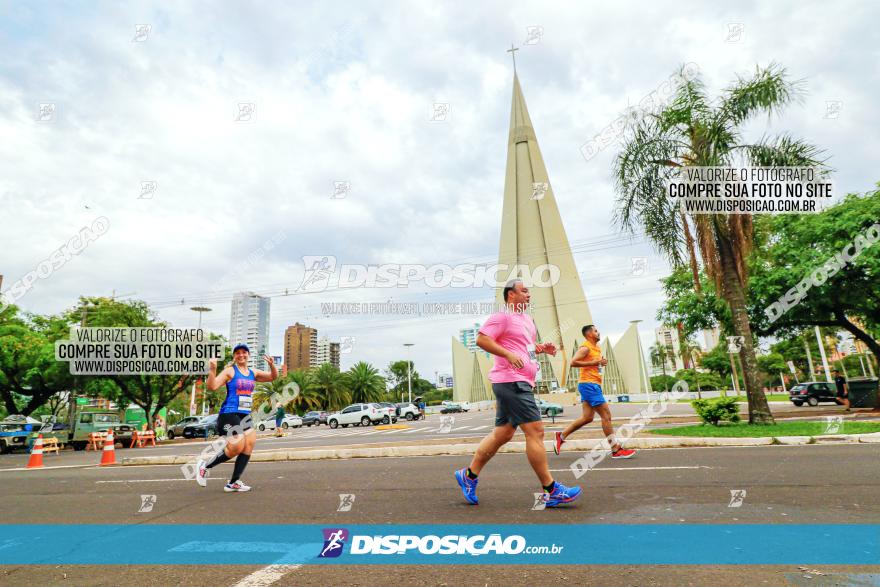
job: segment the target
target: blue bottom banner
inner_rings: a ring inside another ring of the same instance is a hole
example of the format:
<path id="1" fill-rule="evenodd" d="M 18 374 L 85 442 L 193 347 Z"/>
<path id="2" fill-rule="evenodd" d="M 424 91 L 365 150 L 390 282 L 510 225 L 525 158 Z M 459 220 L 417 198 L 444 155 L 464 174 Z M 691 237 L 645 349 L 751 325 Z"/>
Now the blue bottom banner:
<path id="1" fill-rule="evenodd" d="M 228 564 L 551 564 L 692 565 L 715 564 L 738 565 L 769 564 L 880 564 L 880 525 L 865 524 L 833 525 L 688 524 L 578 525 L 303 525 L 265 524 L 229 525 L 0 525 L 0 565 L 64 564 L 100 565 L 107 564 L 180 564 L 203 565 Z"/>

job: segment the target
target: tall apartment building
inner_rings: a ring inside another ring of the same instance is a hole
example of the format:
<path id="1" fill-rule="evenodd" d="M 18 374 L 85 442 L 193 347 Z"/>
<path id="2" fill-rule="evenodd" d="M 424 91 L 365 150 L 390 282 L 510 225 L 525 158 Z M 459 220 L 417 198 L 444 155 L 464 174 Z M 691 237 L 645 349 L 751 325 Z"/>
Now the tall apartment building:
<path id="1" fill-rule="evenodd" d="M 667 348 L 666 367 L 666 374 L 671 375 L 677 371 L 685 368 L 681 355 L 680 341 L 677 329 L 662 326 L 655 329 L 655 336 L 658 346 Z M 659 373 L 661 369 L 655 369 L 655 375 Z"/>
<path id="2" fill-rule="evenodd" d="M 481 352 L 485 354 L 486 356 L 491 358 L 491 354 L 484 351 L 476 345 L 476 341 L 479 329 L 482 324 L 477 323 L 476 322 L 472 328 L 468 328 L 460 329 L 459 336 L 459 340 L 463 346 L 464 346 L 470 351 Z"/>
<path id="3" fill-rule="evenodd" d="M 709 329 L 704 329 L 703 333 L 705 344 L 704 351 L 709 352 L 715 348 L 719 342 L 720 338 L 720 330 L 718 326 L 713 327 L 715 328 Z"/>
<path id="4" fill-rule="evenodd" d="M 284 363 L 287 368 L 288 372 L 299 369 L 307 369 L 315 366 L 317 360 L 318 344 L 318 333 L 316 329 L 297 323 L 285 329 L 284 344 Z"/>
<path id="5" fill-rule="evenodd" d="M 317 344 L 317 348 L 315 362 L 313 366 L 318 366 L 327 363 L 333 364 L 338 369 L 340 366 L 340 343 L 331 341 L 325 336 L 318 339 Z"/>
<path id="6" fill-rule="evenodd" d="M 263 358 L 268 352 L 270 313 L 270 299 L 251 292 L 238 292 L 233 297 L 231 308 L 230 343 L 234 345 L 242 343 L 247 344 L 250 350 L 249 367 L 254 369 L 265 370 L 269 368 Z"/>

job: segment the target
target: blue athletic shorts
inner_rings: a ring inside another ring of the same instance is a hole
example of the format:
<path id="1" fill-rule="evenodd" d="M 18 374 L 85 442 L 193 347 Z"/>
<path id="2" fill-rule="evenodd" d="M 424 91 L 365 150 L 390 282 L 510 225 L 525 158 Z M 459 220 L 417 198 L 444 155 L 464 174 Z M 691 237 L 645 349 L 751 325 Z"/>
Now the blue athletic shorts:
<path id="1" fill-rule="evenodd" d="M 582 402 L 586 402 L 593 407 L 598 406 L 606 402 L 600 385 L 594 383 L 580 382 L 578 385 L 578 390 L 580 394 Z"/>

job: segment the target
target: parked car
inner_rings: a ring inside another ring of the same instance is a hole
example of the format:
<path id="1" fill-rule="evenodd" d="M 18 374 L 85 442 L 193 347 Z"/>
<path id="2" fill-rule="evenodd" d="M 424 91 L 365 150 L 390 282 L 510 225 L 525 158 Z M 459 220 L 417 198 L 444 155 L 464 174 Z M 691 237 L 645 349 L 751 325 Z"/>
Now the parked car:
<path id="1" fill-rule="evenodd" d="M 372 404 L 385 413 L 386 415 L 382 420 L 382 424 L 396 423 L 398 419 L 396 408 L 394 404 L 389 402 L 381 402 Z"/>
<path id="2" fill-rule="evenodd" d="M 39 420 L 21 415 L 15 414 L 9 416 L 0 423 L 0 454 L 11 452 L 17 448 L 26 450 L 30 447 L 28 440 L 32 433 L 32 431 L 39 430 L 43 425 Z"/>
<path id="3" fill-rule="evenodd" d="M 444 406 L 439 412 L 444 414 L 451 413 L 468 412 L 468 407 L 462 404 L 457 403 L 453 402 L 446 402 Z"/>
<path id="4" fill-rule="evenodd" d="M 121 443 L 124 448 L 130 446 L 132 437 L 135 427 L 121 422 L 119 412 L 107 411 L 78 411 L 75 416 L 72 427 L 65 424 L 53 424 L 47 423 L 38 431 L 43 434 L 44 439 L 54 437 L 61 444 L 68 444 L 78 451 L 85 450 L 89 441 L 89 435 L 94 432 L 107 432 L 111 429 L 116 443 Z"/>
<path id="5" fill-rule="evenodd" d="M 189 416 L 184 418 L 168 428 L 167 432 L 167 436 L 171 441 L 176 437 L 182 437 L 184 430 L 188 425 L 197 423 L 206 416 Z"/>
<path id="6" fill-rule="evenodd" d="M 409 421 L 417 420 L 421 417 L 423 417 L 418 407 L 413 402 L 402 402 L 396 404 L 396 412 L 399 418 L 404 418 Z"/>
<path id="7" fill-rule="evenodd" d="M 217 423 L 218 415 L 212 414 L 201 418 L 198 422 L 192 423 L 184 427 L 183 434 L 183 438 L 206 438 L 213 435 L 218 435 Z"/>
<path id="8" fill-rule="evenodd" d="M 281 427 L 284 429 L 293 428 L 300 428 L 303 424 L 303 419 L 294 414 L 286 414 L 282 421 Z M 275 430 L 276 426 L 275 419 L 273 418 L 261 421 L 257 424 L 257 428 L 260 432 L 267 430 Z"/>
<path id="9" fill-rule="evenodd" d="M 302 416 L 303 424 L 310 427 L 314 425 L 327 424 L 328 413 L 324 411 L 311 411 Z"/>
<path id="10" fill-rule="evenodd" d="M 387 414 L 372 404 L 353 404 L 336 413 L 332 414 L 328 417 L 328 425 L 334 429 L 341 425 L 343 428 L 349 425 L 362 426 L 367 426 L 371 424 L 379 424 Z"/>
<path id="11" fill-rule="evenodd" d="M 543 417 L 544 416 L 548 415 L 551 409 L 555 409 L 555 414 L 558 415 L 563 413 L 563 408 L 560 404 L 552 403 L 542 399 L 538 398 L 537 403 L 541 413 Z"/>
<path id="12" fill-rule="evenodd" d="M 833 383 L 821 382 L 803 382 L 792 387 L 789 391 L 790 400 L 796 406 L 801 406 L 805 403 L 811 406 L 815 406 L 822 402 L 831 402 L 836 403 L 836 388 Z"/>

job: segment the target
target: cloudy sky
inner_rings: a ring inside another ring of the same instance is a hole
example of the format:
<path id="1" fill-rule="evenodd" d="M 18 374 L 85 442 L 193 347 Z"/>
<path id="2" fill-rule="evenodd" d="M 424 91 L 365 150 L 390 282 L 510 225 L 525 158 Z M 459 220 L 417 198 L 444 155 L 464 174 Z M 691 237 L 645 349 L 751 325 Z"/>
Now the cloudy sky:
<path id="1" fill-rule="evenodd" d="M 364 288 L 295 295 L 304 275 L 302 256 L 334 256 L 339 264 L 494 262 L 497 258 L 512 79 L 509 46 L 515 43 L 521 83 L 595 321 L 615 341 L 632 319 L 641 319 L 643 343 L 650 344 L 666 265 L 642 240 L 622 238 L 611 221 L 614 199 L 610 167 L 617 144 L 586 160 L 579 148 L 658 87 L 683 63 L 695 63 L 712 93 L 772 60 L 806 83 L 807 95 L 780 117 L 752 122 L 749 136 L 789 131 L 827 150 L 838 193 L 869 190 L 878 180 L 880 64 L 880 10 L 865 3 L 745 2 L 727 8 L 694 3 L 558 3 L 548 12 L 546 2 L 357 2 L 346 3 L 72 3 L 3 2 L 0 37 L 0 205 L 3 211 L 2 264 L 5 291 L 96 218 L 107 217 L 109 230 L 49 277 L 37 281 L 16 303 L 29 312 L 54 313 L 72 306 L 79 295 L 108 295 L 144 299 L 176 327 L 195 327 L 197 318 L 190 306 L 208 304 L 203 326 L 228 335 L 230 295 L 242 289 L 272 295 L 270 350 L 280 355 L 284 328 L 298 320 L 335 339 L 354 337 L 353 352 L 343 356 L 343 367 L 362 359 L 382 367 L 403 356 L 403 342 L 416 343 L 411 353 L 422 376 L 451 371 L 450 337 L 484 316 L 323 316 L 321 303 L 355 301 L 446 302 L 492 300 L 490 289 Z M 648 257 L 647 273 L 632 275 L 632 257 Z M 273 236 L 278 244 L 260 256 L 260 249 Z M 334 199 L 337 181 L 351 188 Z"/>

